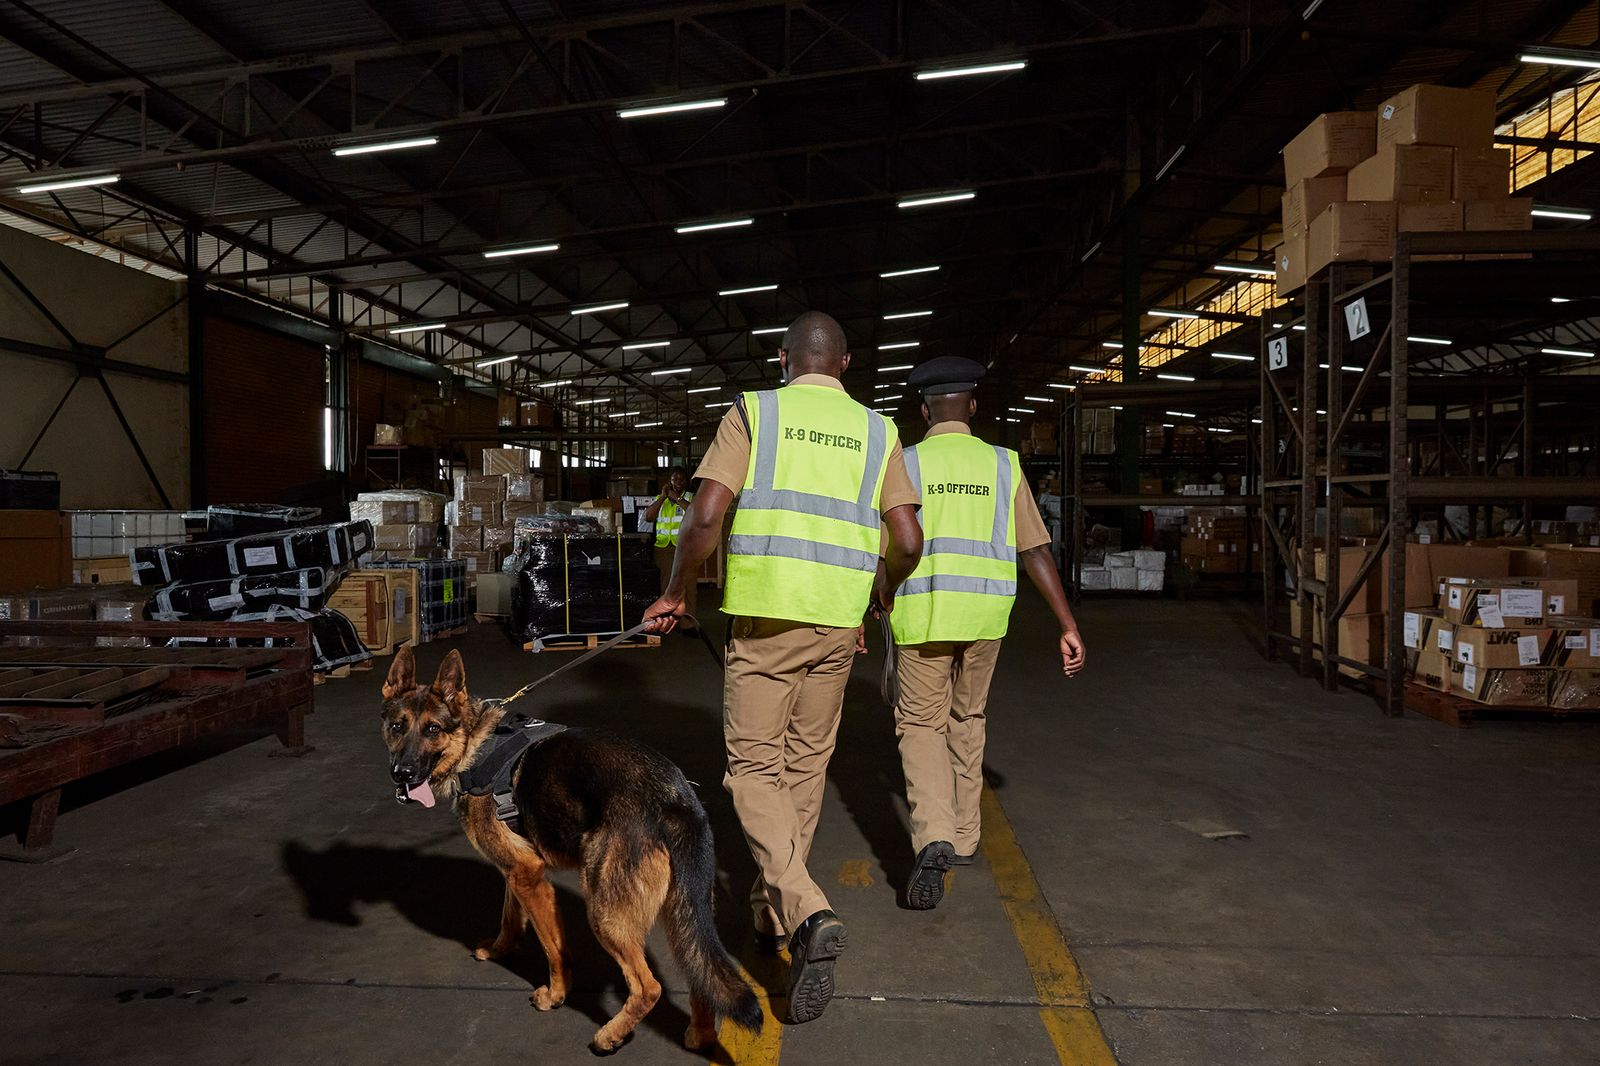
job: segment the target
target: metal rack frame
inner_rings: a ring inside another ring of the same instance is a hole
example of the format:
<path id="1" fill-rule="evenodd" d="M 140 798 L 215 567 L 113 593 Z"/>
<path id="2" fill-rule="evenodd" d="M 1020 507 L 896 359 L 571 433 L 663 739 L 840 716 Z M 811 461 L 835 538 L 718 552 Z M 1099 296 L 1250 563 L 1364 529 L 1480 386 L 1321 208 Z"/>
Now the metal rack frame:
<path id="1" fill-rule="evenodd" d="M 1567 399 L 1580 391 L 1600 400 L 1600 376 L 1524 372 L 1499 375 L 1422 375 L 1413 370 L 1412 297 L 1418 257 L 1540 253 L 1595 255 L 1587 264 L 1589 279 L 1600 262 L 1600 231 L 1407 233 L 1398 235 L 1389 267 L 1337 264 L 1307 281 L 1302 318 L 1273 327 L 1270 310 L 1263 318 L 1261 357 L 1262 441 L 1263 613 L 1268 658 L 1277 658 L 1280 642 L 1295 646 L 1300 675 L 1314 676 L 1314 621 L 1322 622 L 1322 684 L 1333 691 L 1345 666 L 1382 683 L 1384 712 L 1394 717 L 1404 712 L 1404 656 L 1403 629 L 1406 550 L 1414 512 L 1424 506 L 1514 504 L 1522 507 L 1521 530 L 1531 543 L 1534 504 L 1600 502 L 1600 478 L 1536 474 L 1537 395 L 1559 390 Z M 1388 553 L 1384 668 L 1340 655 L 1338 629 L 1357 592 Z M 1337 545 L 1344 506 L 1356 499 L 1387 510 L 1387 521 L 1345 588 Z M 1357 424 L 1386 425 L 1387 471 L 1349 472 L 1340 451 Z M 1413 453 L 1411 406 L 1419 399 L 1436 404 L 1439 473 L 1429 475 Z M 1467 402 L 1469 446 L 1459 475 L 1446 474 L 1444 458 L 1448 440 L 1445 404 Z M 1277 629 L 1277 554 L 1285 562 L 1300 610 L 1302 638 Z M 1344 309 L 1367 296 L 1387 302 L 1387 322 L 1352 343 Z M 1327 507 L 1325 578 L 1315 578 L 1315 513 L 1320 503 Z M 1514 405 L 1520 417 L 1495 460 L 1495 407 Z M 1298 365 L 1272 367 L 1273 342 L 1290 342 L 1304 325 Z M 1360 359 L 1360 377 L 1346 395 L 1343 369 L 1350 358 Z M 1494 473 L 1516 445 L 1520 473 L 1505 477 Z M 1278 455 L 1280 420 L 1297 448 Z M 1328 366 L 1320 411 L 1318 368 Z M 1426 263 L 1422 270 L 1448 269 L 1455 264 Z M 1373 387 L 1386 374 L 1386 396 Z M 1337 600 L 1328 592 L 1346 588 Z"/>

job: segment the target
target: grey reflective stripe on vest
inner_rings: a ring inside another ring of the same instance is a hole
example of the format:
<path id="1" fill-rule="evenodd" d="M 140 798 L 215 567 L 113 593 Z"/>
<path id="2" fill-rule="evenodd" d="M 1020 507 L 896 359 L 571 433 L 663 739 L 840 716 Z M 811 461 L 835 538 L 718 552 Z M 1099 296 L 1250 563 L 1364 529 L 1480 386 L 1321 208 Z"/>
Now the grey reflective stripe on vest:
<path id="1" fill-rule="evenodd" d="M 1005 449 L 999 446 L 993 446 L 997 461 L 995 504 L 991 540 L 987 542 L 973 539 L 952 537 L 935 537 L 924 540 L 923 555 L 948 554 L 1014 562 L 1016 558 L 1016 548 L 1008 543 L 1009 518 L 1012 505 L 1012 473 Z M 907 465 L 920 492 L 922 488 L 920 476 L 920 463 L 915 447 L 905 450 Z"/>
<path id="2" fill-rule="evenodd" d="M 778 454 L 778 395 L 776 391 L 755 392 L 759 433 L 751 485 L 740 493 L 739 508 L 753 510 L 781 510 L 835 519 L 877 529 L 880 519 L 876 505 L 877 473 L 883 463 L 887 447 L 885 422 L 867 411 L 868 430 L 862 483 L 856 501 L 852 501 L 791 489 L 777 490 L 774 486 Z"/>
<path id="3" fill-rule="evenodd" d="M 737 534 L 729 537 L 728 548 L 730 555 L 788 558 L 864 572 L 875 572 L 878 560 L 876 553 L 821 543 L 794 537 L 770 535 Z"/>
<path id="4" fill-rule="evenodd" d="M 944 574 L 936 574 L 925 577 L 910 579 L 903 583 L 897 592 L 898 597 L 937 592 L 960 592 L 1009 597 L 1016 596 L 1017 584 L 1015 579 L 1007 580 Z"/>
<path id="5" fill-rule="evenodd" d="M 911 482 L 921 496 L 923 489 L 920 472 L 920 462 L 917 452 L 916 445 L 903 450 L 903 457 L 907 467 Z"/>

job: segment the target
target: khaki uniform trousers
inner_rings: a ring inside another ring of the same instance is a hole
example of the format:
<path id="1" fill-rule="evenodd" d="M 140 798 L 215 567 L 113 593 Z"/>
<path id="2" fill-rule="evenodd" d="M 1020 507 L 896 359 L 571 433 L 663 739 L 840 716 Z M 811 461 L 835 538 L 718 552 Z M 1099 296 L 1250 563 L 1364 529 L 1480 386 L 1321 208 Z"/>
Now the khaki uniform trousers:
<path id="1" fill-rule="evenodd" d="M 897 665 L 900 693 L 894 716 L 906 786 L 914 849 L 918 851 L 932 841 L 949 841 L 959 855 L 973 854 L 980 840 L 980 806 L 988 692 L 998 659 L 1000 639 L 965 642 L 937 642 L 899 647 Z"/>
<path id="2" fill-rule="evenodd" d="M 677 550 L 676 546 L 655 546 L 655 561 L 661 575 L 661 587 L 664 592 L 670 578 Z M 688 614 L 697 616 L 698 574 L 685 575 L 685 609 Z"/>
<path id="3" fill-rule="evenodd" d="M 828 762 L 834 750 L 844 694 L 854 660 L 857 628 L 838 628 L 760 618 L 734 618 L 726 658 L 724 702 L 727 773 L 724 780 L 759 872 L 750 896 L 758 932 L 787 934 L 818 910 L 829 909 L 829 901 L 805 868 L 820 815 Z"/>

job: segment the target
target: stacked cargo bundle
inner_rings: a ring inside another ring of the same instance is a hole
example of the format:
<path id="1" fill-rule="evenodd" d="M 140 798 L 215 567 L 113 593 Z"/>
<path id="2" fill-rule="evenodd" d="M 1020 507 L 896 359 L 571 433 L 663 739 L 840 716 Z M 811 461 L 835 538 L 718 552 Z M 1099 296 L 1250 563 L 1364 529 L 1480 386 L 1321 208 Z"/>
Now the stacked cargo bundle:
<path id="1" fill-rule="evenodd" d="M 370 522 L 373 529 L 373 542 L 376 558 L 397 560 L 438 557 L 439 533 L 444 514 L 445 498 L 439 494 L 417 490 L 386 490 L 362 493 L 350 505 L 350 520 Z"/>
<path id="2" fill-rule="evenodd" d="M 475 582 L 478 575 L 499 571 L 504 560 L 513 550 L 516 523 L 519 519 L 538 516 L 544 513 L 544 478 L 529 471 L 529 451 L 523 448 L 487 448 L 482 451 L 482 474 L 458 476 L 455 480 L 455 498 L 447 505 L 450 557 L 465 563 L 469 585 Z"/>
<path id="3" fill-rule="evenodd" d="M 458 635 L 464 631 L 470 608 L 467 575 L 464 561 L 451 559 L 421 559 L 405 561 L 382 560 L 372 563 L 374 569 L 413 569 L 417 575 L 417 585 L 414 593 L 415 609 L 422 642 Z"/>
<path id="4" fill-rule="evenodd" d="M 136 548 L 129 555 L 134 582 L 145 587 L 158 587 L 145 611 L 151 619 L 169 621 L 254 621 L 301 620 L 313 623 L 313 656 L 316 670 L 327 671 L 369 658 L 348 619 L 324 606 L 343 573 L 371 556 L 373 537 L 370 522 L 359 521 L 329 525 L 298 527 L 228 539 Z"/>
<path id="5" fill-rule="evenodd" d="M 512 588 L 513 633 L 536 648 L 553 638 L 618 632 L 637 623 L 660 592 L 660 579 L 650 538 L 640 535 L 574 535 L 558 532 L 523 536 L 513 559 L 515 583 Z"/>
<path id="6" fill-rule="evenodd" d="M 1298 291 L 1309 278 L 1336 261 L 1379 262 L 1391 260 L 1396 233 L 1411 232 L 1529 230 L 1532 225 L 1532 200 L 1511 197 L 1511 150 L 1494 148 L 1495 95 L 1491 92 L 1418 84 L 1387 100 L 1376 112 L 1334 112 L 1319 116 L 1283 149 L 1286 187 L 1282 202 L 1283 242 L 1274 253 L 1279 297 Z"/>
<path id="7" fill-rule="evenodd" d="M 1192 572 L 1211 574 L 1234 574 L 1254 572 L 1260 558 L 1252 552 L 1259 551 L 1259 545 L 1252 543 L 1248 536 L 1248 520 L 1243 508 L 1236 507 L 1187 508 L 1180 553 L 1183 562 Z"/>

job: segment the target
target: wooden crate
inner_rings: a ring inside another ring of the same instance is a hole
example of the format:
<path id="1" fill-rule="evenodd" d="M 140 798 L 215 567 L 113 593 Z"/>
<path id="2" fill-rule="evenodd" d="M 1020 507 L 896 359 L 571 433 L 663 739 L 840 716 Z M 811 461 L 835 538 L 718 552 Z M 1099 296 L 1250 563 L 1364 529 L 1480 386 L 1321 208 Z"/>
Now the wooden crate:
<path id="1" fill-rule="evenodd" d="M 420 617 L 417 609 L 418 573 L 413 569 L 354 570 L 346 575 L 327 604 L 351 620 L 365 647 L 380 656 L 392 654 L 398 646 L 420 644 Z"/>

